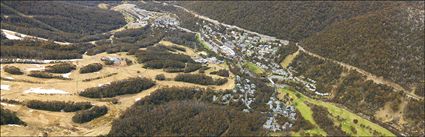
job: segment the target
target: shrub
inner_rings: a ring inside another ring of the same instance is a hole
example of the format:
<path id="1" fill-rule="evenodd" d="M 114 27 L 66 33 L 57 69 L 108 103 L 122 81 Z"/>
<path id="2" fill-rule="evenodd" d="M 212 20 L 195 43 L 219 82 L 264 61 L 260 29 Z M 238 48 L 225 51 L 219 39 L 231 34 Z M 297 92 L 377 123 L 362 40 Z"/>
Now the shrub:
<path id="1" fill-rule="evenodd" d="M 211 72 L 210 74 L 212 74 L 224 77 L 229 77 L 229 71 L 224 69 L 222 69 L 220 70 Z"/>
<path id="2" fill-rule="evenodd" d="M 82 74 L 85 73 L 90 73 L 100 71 L 103 67 L 104 66 L 100 63 L 91 63 L 93 64 L 89 64 L 87 65 L 82 67 L 79 72 Z"/>
<path id="3" fill-rule="evenodd" d="M 76 102 L 78 103 L 73 102 L 55 101 L 47 101 L 31 100 L 26 103 L 26 105 L 28 108 L 44 110 L 51 111 L 60 111 L 69 112 L 73 112 L 81 110 L 88 109 L 92 107 L 92 104 L 89 102 Z"/>
<path id="4" fill-rule="evenodd" d="M 12 66 L 5 66 L 4 69 L 5 72 L 16 75 L 22 75 L 23 73 L 18 67 Z"/>
<path id="5" fill-rule="evenodd" d="M 68 73 L 76 69 L 76 66 L 74 64 L 68 63 L 60 63 L 58 64 L 57 64 L 49 66 L 46 67 L 46 72 L 55 73 Z"/>
<path id="6" fill-rule="evenodd" d="M 0 125 L 12 124 L 16 124 L 25 125 L 25 123 L 19 119 L 20 118 L 15 115 L 17 114 L 7 109 L 2 109 L 4 108 L 0 107 Z"/>
<path id="7" fill-rule="evenodd" d="M 114 61 L 110 60 L 103 60 L 104 64 L 107 65 L 113 65 L 114 63 Z"/>
<path id="8" fill-rule="evenodd" d="M 84 110 L 78 112 L 72 117 L 72 121 L 76 123 L 83 123 L 88 122 L 96 118 L 100 117 L 104 115 L 108 112 L 108 108 L 105 106 L 97 107 L 99 106 L 95 106 L 90 109 Z"/>
<path id="9" fill-rule="evenodd" d="M 127 58 L 125 58 L 126 64 L 129 66 L 133 64 L 133 61 Z"/>
<path id="10" fill-rule="evenodd" d="M 164 74 L 159 74 L 157 75 L 156 75 L 155 79 L 157 80 L 161 80 L 160 81 L 167 79 L 166 78 Z"/>
<path id="11" fill-rule="evenodd" d="M 82 96 L 90 98 L 104 98 L 114 97 L 119 95 L 130 94 L 138 93 L 155 85 L 155 82 L 147 78 L 135 77 L 136 78 L 131 78 L 123 80 L 117 81 L 115 81 L 110 84 L 99 87 L 95 87 L 86 89 L 78 94 Z"/>

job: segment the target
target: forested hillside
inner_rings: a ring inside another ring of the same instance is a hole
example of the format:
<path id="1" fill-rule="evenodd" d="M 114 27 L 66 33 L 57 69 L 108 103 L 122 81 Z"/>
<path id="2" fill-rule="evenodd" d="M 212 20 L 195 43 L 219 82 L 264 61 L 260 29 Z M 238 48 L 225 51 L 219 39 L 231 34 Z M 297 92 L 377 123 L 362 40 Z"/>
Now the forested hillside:
<path id="1" fill-rule="evenodd" d="M 338 21 L 367 13 L 367 12 L 382 9 L 389 6 L 394 5 L 394 2 L 342 2 L 324 1 L 312 2 L 298 1 L 294 2 L 290 1 L 222 1 L 186 1 L 184 2 L 178 2 L 178 4 L 206 16 L 223 22 L 261 33 L 293 41 L 299 41 L 315 33 L 320 31 L 330 24 Z"/>
<path id="2" fill-rule="evenodd" d="M 302 45 L 313 52 L 323 56 L 327 57 L 353 65 L 368 71 L 374 74 L 396 82 L 407 88 L 415 87 L 423 84 L 424 76 L 424 49 L 424 14 L 422 5 L 422 12 L 418 8 L 407 6 L 395 7 L 370 13 L 332 24 L 322 31 L 304 40 Z"/>
<path id="3" fill-rule="evenodd" d="M 230 24 L 236 25 L 240 27 L 280 38 L 301 42 L 300 45 L 313 52 L 323 56 L 347 63 L 365 70 L 375 75 L 380 76 L 395 82 L 410 90 L 423 83 L 424 79 L 424 6 L 424 2 L 291 2 L 287 1 L 265 2 L 258 1 L 256 2 L 213 2 L 209 1 L 197 2 L 192 1 L 188 2 L 178 2 L 177 4 L 214 19 Z M 418 91 L 419 95 L 423 92 Z"/>
<path id="4" fill-rule="evenodd" d="M 90 39 L 98 39 L 101 35 L 94 35 L 116 29 L 126 24 L 123 16 L 119 13 L 114 11 L 101 9 L 96 7 L 92 7 L 61 1 L 1 1 L 1 28 L 41 37 L 61 41 L 75 42 Z"/>

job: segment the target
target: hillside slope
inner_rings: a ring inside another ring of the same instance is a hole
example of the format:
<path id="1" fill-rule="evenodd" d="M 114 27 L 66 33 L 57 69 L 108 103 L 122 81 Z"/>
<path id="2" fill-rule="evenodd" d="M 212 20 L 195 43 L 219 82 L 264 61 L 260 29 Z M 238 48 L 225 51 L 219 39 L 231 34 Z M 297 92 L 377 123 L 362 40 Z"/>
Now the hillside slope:
<path id="1" fill-rule="evenodd" d="M 1 28 L 35 36 L 61 41 L 76 42 L 80 42 L 82 37 L 107 32 L 111 30 L 119 28 L 126 24 L 123 16 L 118 12 L 100 9 L 100 8 L 84 6 L 84 5 L 58 1 L 1 1 Z M 91 39 L 87 37 L 84 39 Z"/>
<path id="2" fill-rule="evenodd" d="M 303 47 L 307 50 L 325 57 L 340 61 L 362 69 L 380 77 L 387 79 L 401 85 L 408 90 L 412 90 L 423 84 L 424 76 L 424 59 L 423 10 L 423 2 L 306 2 L 198 2 L 178 2 L 178 4 L 204 15 L 228 24 L 233 24 L 251 30 L 283 39 L 287 39 L 301 42 Z M 417 94 L 423 96 L 423 91 L 416 90 Z"/>
<path id="3" fill-rule="evenodd" d="M 398 83 L 409 90 L 420 85 L 424 84 L 424 48 L 424 12 L 423 8 L 418 8 L 406 5 L 390 8 L 355 17 L 350 19 L 335 23 L 328 26 L 324 30 L 309 37 L 304 40 L 301 45 L 313 52 L 323 56 L 347 63 L 358 67 L 377 75 Z M 419 95 L 424 95 L 417 93 Z"/>
<path id="4" fill-rule="evenodd" d="M 216 2 L 208 1 L 191 1 L 187 2 L 178 2 L 178 4 L 182 6 L 214 19 L 221 21 L 224 23 L 239 26 L 256 32 L 294 41 L 300 41 L 302 39 L 322 30 L 329 24 L 356 16 L 364 14 L 368 12 L 377 10 L 397 4 L 393 2 L 323 2 L 312 2 L 270 1 L 214 1 Z"/>

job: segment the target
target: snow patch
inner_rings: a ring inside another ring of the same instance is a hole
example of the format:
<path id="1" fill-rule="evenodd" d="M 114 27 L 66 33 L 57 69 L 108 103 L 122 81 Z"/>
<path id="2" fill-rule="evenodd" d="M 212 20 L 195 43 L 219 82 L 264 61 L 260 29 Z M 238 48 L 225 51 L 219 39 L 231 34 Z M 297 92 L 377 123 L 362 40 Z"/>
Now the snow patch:
<path id="1" fill-rule="evenodd" d="M 45 67 L 41 65 L 37 64 L 34 65 L 37 67 L 33 68 L 27 68 L 26 71 L 41 71 L 45 70 Z"/>
<path id="2" fill-rule="evenodd" d="M 11 126 L 22 127 L 22 125 L 12 124 L 7 124 L 7 126 Z"/>
<path id="3" fill-rule="evenodd" d="M 66 78 L 70 78 L 71 72 L 64 74 L 62 74 L 62 77 Z"/>
<path id="4" fill-rule="evenodd" d="M 5 79 L 11 80 L 15 79 L 12 77 L 5 77 Z"/>
<path id="5" fill-rule="evenodd" d="M 3 103 L 0 103 L 1 105 L 13 107 L 17 105 L 15 105 L 6 103 L 1 102 Z"/>
<path id="6" fill-rule="evenodd" d="M 23 92 L 25 93 L 29 93 L 44 94 L 70 94 L 67 92 L 62 90 L 54 89 L 47 89 L 35 88 L 31 88 Z"/>
<path id="7" fill-rule="evenodd" d="M 0 90 L 10 90 L 10 85 L 0 85 Z"/>

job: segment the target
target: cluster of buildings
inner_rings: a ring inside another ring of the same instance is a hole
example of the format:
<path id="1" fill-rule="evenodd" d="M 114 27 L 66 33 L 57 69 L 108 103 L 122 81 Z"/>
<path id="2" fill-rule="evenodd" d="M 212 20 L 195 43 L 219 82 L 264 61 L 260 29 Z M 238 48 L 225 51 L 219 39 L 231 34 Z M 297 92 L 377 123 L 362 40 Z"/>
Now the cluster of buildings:
<path id="1" fill-rule="evenodd" d="M 284 103 L 276 99 L 272 96 L 268 102 L 266 103 L 269 107 L 270 112 L 268 112 L 268 117 L 267 121 L 263 124 L 263 128 L 267 129 L 271 131 L 277 131 L 286 130 L 290 129 L 293 125 L 293 122 L 297 120 L 296 114 L 297 115 L 295 107 L 292 105 L 287 105 L 287 103 Z M 278 116 L 285 117 L 289 119 L 289 121 L 284 121 L 286 122 L 282 125 L 278 123 L 277 118 Z"/>
<path id="2" fill-rule="evenodd" d="M 203 21 L 202 23 L 197 23 L 200 27 L 200 37 L 212 52 L 218 53 L 229 59 L 232 59 L 238 62 L 251 62 L 271 74 L 267 79 L 275 79 L 279 81 L 285 81 L 290 80 L 303 83 L 304 87 L 318 95 L 327 96 L 328 94 L 317 91 L 314 80 L 307 78 L 293 76 L 291 68 L 287 69 L 283 68 L 279 63 L 275 62 L 276 59 L 281 57 L 278 52 L 282 46 L 288 46 L 290 41 L 280 40 L 271 40 L 239 30 Z M 268 120 L 264 123 L 263 128 L 273 131 L 289 130 L 297 119 L 297 115 L 295 107 L 293 105 L 277 100 L 274 94 L 273 94 L 267 103 L 269 110 L 263 113 L 268 114 Z M 255 100 L 256 85 L 249 80 L 236 75 L 236 85 L 232 92 L 218 97 L 213 95 L 213 101 L 222 103 L 223 104 L 228 104 L 231 102 L 242 102 L 245 106 L 244 112 L 248 112 L 252 111 L 251 105 Z M 196 62 L 205 63 L 217 63 L 218 61 L 215 57 L 209 58 L 202 57 L 194 59 Z M 284 117 L 288 119 L 288 121 L 278 121 L 278 117 Z M 271 80 L 272 86 L 280 87 L 272 81 Z M 241 67 L 243 72 L 246 72 L 245 68 Z"/>
<path id="3" fill-rule="evenodd" d="M 205 57 L 200 57 L 192 59 L 196 62 L 204 64 L 221 64 L 225 62 L 222 60 L 220 60 L 215 57 L 203 58 Z"/>
<path id="4" fill-rule="evenodd" d="M 218 101 L 222 103 L 223 104 L 228 104 L 231 102 L 242 102 L 245 106 L 246 108 L 242 111 L 246 112 L 250 112 L 248 111 L 252 110 L 251 105 L 255 100 L 255 97 L 256 85 L 253 83 L 248 79 L 243 78 L 237 75 L 236 78 L 236 85 L 232 92 L 224 95 L 220 98 L 216 96 L 213 96 L 213 102 L 217 102 Z"/>
<path id="5" fill-rule="evenodd" d="M 153 26 L 163 27 L 172 26 L 177 26 L 179 25 L 179 21 L 174 17 L 173 17 L 170 15 L 162 15 L 164 16 L 160 16 L 156 18 L 153 22 Z"/>

